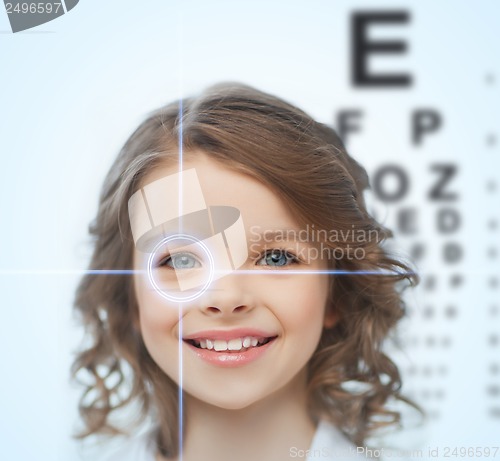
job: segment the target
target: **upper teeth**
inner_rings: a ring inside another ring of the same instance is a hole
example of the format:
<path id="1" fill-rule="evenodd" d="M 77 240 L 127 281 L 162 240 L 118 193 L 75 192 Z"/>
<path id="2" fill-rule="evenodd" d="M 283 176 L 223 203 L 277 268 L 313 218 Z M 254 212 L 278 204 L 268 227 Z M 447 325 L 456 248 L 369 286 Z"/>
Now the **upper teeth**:
<path id="1" fill-rule="evenodd" d="M 248 337 L 238 338 L 232 339 L 228 341 L 224 340 L 201 339 L 197 340 L 193 340 L 194 344 L 202 348 L 211 350 L 220 351 L 227 351 L 225 350 L 236 351 L 240 350 L 243 348 L 255 347 L 257 344 L 261 344 L 268 338 L 260 337 L 256 337 L 246 336 Z"/>

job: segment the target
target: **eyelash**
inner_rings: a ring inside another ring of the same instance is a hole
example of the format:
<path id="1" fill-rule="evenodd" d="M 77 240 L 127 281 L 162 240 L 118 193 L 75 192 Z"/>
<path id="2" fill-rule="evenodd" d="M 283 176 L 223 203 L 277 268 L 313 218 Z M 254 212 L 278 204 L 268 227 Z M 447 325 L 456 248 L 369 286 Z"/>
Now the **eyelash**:
<path id="1" fill-rule="evenodd" d="M 298 264 L 302 261 L 293 253 L 287 250 L 279 248 L 273 248 L 263 251 L 256 259 L 256 265 L 260 266 L 273 267 L 286 267 L 293 264 Z M 273 254 L 273 253 L 278 253 L 278 251 L 280 256 L 284 255 L 288 259 L 286 264 L 274 266 L 269 264 L 257 264 L 261 261 Z M 179 253 L 177 254 L 167 255 L 157 262 L 157 267 L 167 267 L 171 269 L 174 269 L 166 264 L 174 257 L 177 256 L 187 255 L 195 259 L 198 264 L 200 263 L 198 259 L 195 255 L 188 253 Z"/>

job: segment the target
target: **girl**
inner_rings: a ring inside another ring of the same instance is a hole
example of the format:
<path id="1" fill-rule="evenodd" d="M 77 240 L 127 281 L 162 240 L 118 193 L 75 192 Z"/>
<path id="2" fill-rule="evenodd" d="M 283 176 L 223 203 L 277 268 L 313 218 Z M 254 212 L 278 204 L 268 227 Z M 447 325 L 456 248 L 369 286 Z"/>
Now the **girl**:
<path id="1" fill-rule="evenodd" d="M 405 264 L 392 258 L 381 246 L 392 234 L 367 214 L 362 193 L 369 186 L 365 170 L 350 157 L 334 131 L 283 100 L 242 85 L 227 84 L 211 87 L 200 96 L 173 103 L 153 113 L 129 138 L 109 172 L 102 191 L 97 217 L 89 229 L 96 240 L 90 269 L 110 272 L 83 276 L 74 303 L 91 341 L 75 360 L 73 373 L 90 375 L 79 408 L 86 427 L 80 437 L 101 433 L 120 434 L 120 425 L 112 420 L 117 410 L 139 402 L 142 417 L 152 417 L 155 429 L 127 443 L 117 460 L 217 460 L 354 459 L 357 450 L 377 429 L 399 423 L 399 413 L 386 407 L 393 400 L 406 400 L 399 393 L 401 381 L 397 367 L 381 350 L 381 343 L 405 312 L 397 282 L 417 280 Z"/>

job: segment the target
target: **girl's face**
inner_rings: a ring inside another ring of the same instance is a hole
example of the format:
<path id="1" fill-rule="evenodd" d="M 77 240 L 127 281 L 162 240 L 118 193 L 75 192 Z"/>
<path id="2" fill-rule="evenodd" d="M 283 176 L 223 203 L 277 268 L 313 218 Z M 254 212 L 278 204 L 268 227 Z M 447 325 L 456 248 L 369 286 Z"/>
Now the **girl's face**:
<path id="1" fill-rule="evenodd" d="M 298 232 L 281 232 L 285 230 L 299 230 L 297 221 L 285 204 L 273 191 L 253 178 L 227 168 L 200 152 L 192 152 L 182 165 L 184 170 L 195 168 L 207 206 L 228 206 L 237 208 L 241 213 L 245 229 L 248 259 L 239 269 L 213 282 L 207 291 L 195 300 L 181 304 L 169 301 L 153 289 L 147 276 L 140 274 L 135 276 L 134 283 L 139 309 L 140 329 L 146 346 L 151 356 L 161 369 L 191 396 L 204 402 L 224 409 L 242 409 L 267 397 L 288 386 L 293 389 L 294 378 L 298 379 L 317 346 L 325 323 L 330 327 L 335 320 L 324 312 L 328 294 L 328 277 L 311 271 L 327 270 L 327 261 L 321 259 L 314 247 L 303 238 L 293 238 Z M 200 265 L 197 255 L 184 253 L 177 255 L 163 255 L 160 268 L 154 270 L 161 276 L 171 277 L 174 272 L 192 270 Z M 158 168 L 145 178 L 145 184 L 178 172 L 178 165 Z M 139 270 L 144 270 L 147 254 L 136 251 L 134 257 L 134 267 Z"/>

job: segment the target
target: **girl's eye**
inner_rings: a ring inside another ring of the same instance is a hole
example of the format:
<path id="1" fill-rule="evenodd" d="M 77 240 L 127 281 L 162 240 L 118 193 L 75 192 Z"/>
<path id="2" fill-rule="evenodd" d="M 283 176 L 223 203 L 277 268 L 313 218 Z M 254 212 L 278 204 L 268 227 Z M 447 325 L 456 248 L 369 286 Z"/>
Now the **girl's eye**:
<path id="1" fill-rule="evenodd" d="M 192 255 L 188 253 L 177 253 L 179 254 L 172 255 L 162 260 L 159 264 L 159 266 L 166 266 L 177 270 L 188 269 L 192 269 L 201 267 L 201 265 L 197 258 Z"/>
<path id="2" fill-rule="evenodd" d="M 292 254 L 284 250 L 275 249 L 267 252 L 264 255 L 257 263 L 257 265 L 265 266 L 280 267 L 289 265 L 298 262 L 298 259 Z"/>

